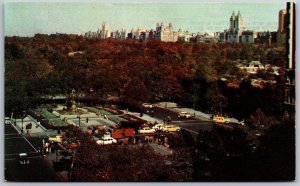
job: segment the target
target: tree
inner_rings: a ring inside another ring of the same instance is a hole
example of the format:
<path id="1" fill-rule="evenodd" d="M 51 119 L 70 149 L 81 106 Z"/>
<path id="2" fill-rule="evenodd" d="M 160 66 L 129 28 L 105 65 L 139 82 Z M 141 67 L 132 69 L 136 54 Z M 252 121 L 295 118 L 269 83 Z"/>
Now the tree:
<path id="1" fill-rule="evenodd" d="M 232 130 L 221 127 L 216 126 L 210 131 L 200 131 L 195 146 L 196 150 L 193 161 L 194 167 L 194 181 L 240 181 L 245 179 L 246 172 L 248 171 L 243 168 L 247 162 L 247 158 L 250 151 L 248 147 L 248 143 L 247 136 L 244 131 L 236 127 Z"/>

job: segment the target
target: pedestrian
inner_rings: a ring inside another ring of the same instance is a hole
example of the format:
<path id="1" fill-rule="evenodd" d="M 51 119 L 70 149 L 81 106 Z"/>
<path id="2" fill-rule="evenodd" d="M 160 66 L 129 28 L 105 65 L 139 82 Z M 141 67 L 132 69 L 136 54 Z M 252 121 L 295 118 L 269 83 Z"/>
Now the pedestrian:
<path id="1" fill-rule="evenodd" d="M 89 120 L 89 119 L 87 116 L 86 121 L 87 124 Z"/>

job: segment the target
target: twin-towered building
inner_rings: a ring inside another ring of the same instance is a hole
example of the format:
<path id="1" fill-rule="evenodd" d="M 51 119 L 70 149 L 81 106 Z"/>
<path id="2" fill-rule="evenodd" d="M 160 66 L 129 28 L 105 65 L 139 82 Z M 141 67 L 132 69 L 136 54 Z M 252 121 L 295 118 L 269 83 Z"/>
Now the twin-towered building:
<path id="1" fill-rule="evenodd" d="M 254 43 L 254 31 L 250 30 L 246 30 L 245 21 L 239 10 L 237 14 L 236 15 L 234 11 L 233 12 L 230 18 L 230 25 L 228 30 L 224 30 L 224 32 L 222 33 L 220 33 L 220 37 L 219 41 L 222 42 L 242 43 Z"/>

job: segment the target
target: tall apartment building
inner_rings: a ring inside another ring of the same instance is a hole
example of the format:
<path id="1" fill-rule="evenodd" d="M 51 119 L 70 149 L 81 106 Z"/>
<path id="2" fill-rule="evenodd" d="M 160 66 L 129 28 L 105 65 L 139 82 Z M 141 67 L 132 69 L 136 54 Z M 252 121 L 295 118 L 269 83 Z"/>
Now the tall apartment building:
<path id="1" fill-rule="evenodd" d="M 285 84 L 284 88 L 285 92 L 284 99 L 285 110 L 289 113 L 291 114 L 291 113 L 295 114 L 296 93 L 295 92 L 295 71 L 296 67 L 295 56 L 295 49 L 296 51 L 295 44 L 296 40 L 295 36 L 296 32 L 295 27 L 295 3 L 287 2 L 286 13 L 286 21 L 284 21 L 286 24 L 286 44 L 287 42 L 286 49 L 286 59 L 285 80 Z"/>
<path id="2" fill-rule="evenodd" d="M 102 25 L 99 35 L 100 33 L 100 38 L 103 39 L 109 38 L 111 35 L 110 28 L 109 30 L 109 25 L 105 20 L 102 24 Z"/>
<path id="3" fill-rule="evenodd" d="M 176 34 L 173 30 L 172 24 L 170 22 L 168 26 L 164 26 L 164 25 L 162 22 L 161 24 L 157 23 L 156 28 L 155 35 L 155 39 L 158 39 L 162 41 L 169 42 L 176 42 L 178 38 L 178 34 Z"/>
<path id="4" fill-rule="evenodd" d="M 232 42 L 239 43 L 240 41 L 240 37 L 245 29 L 245 23 L 244 19 L 241 14 L 239 10 L 237 15 L 235 15 L 235 12 L 233 12 L 230 18 L 230 27 L 228 31 L 227 38 L 227 42 Z"/>
<path id="5" fill-rule="evenodd" d="M 286 43 L 286 36 L 288 20 L 287 17 L 287 10 L 285 9 L 281 10 L 280 9 L 278 16 L 278 25 L 277 38 L 277 42 L 280 43 Z"/>
<path id="6" fill-rule="evenodd" d="M 111 32 L 111 36 L 109 37 L 116 39 L 120 39 L 121 40 L 126 39 L 127 36 L 126 29 L 121 28 L 123 29 L 119 30 L 118 30 Z"/>

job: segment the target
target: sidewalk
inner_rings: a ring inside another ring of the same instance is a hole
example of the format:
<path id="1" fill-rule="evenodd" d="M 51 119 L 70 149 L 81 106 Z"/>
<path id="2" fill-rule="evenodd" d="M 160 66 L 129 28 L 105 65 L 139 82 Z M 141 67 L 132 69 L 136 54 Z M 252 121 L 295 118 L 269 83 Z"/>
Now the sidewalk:
<path id="1" fill-rule="evenodd" d="M 145 114 L 143 112 L 143 116 L 141 118 L 140 113 L 136 112 L 126 111 L 128 110 L 121 110 L 125 113 L 123 114 L 128 114 L 133 115 L 139 118 L 147 121 L 151 123 L 153 123 L 157 122 L 158 123 L 163 121 L 159 119 L 157 118 L 149 116 L 151 115 Z"/>
<path id="2" fill-rule="evenodd" d="M 29 115 L 27 115 L 23 120 L 22 122 L 22 119 L 13 119 L 12 124 L 18 131 L 21 134 L 27 134 L 27 131 L 33 136 L 37 135 L 46 134 L 47 129 L 45 129 L 42 125 Z M 30 129 L 26 129 L 27 124 L 28 125 L 31 124 L 31 128 Z M 23 128 L 23 132 L 22 130 Z"/>

